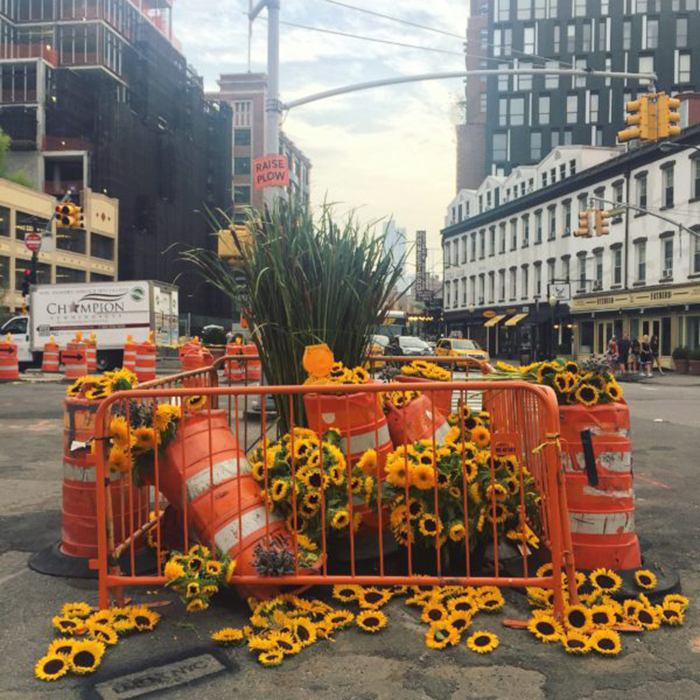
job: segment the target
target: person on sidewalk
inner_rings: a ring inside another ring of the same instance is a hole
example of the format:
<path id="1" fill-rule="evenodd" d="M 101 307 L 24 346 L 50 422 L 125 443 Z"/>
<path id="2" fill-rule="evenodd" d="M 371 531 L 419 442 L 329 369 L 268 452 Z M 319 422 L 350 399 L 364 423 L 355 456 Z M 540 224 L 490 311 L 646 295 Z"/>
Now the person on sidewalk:
<path id="1" fill-rule="evenodd" d="M 653 374 L 654 367 L 657 367 L 660 375 L 663 375 L 664 373 L 660 363 L 659 352 L 659 340 L 656 335 L 652 335 L 650 341 L 650 346 L 653 359 L 651 370 Z"/>
<path id="2" fill-rule="evenodd" d="M 640 366 L 639 362 L 641 349 L 639 340 L 636 338 L 631 339 L 630 354 L 630 371 L 634 373 L 640 371 Z"/>
<path id="3" fill-rule="evenodd" d="M 653 357 L 648 335 L 644 335 L 641 340 L 640 349 L 641 374 L 648 377 L 652 376 L 651 368 L 652 368 Z"/>
<path id="4" fill-rule="evenodd" d="M 618 367 L 620 372 L 627 372 L 627 367 L 631 343 L 628 335 L 626 332 L 618 342 Z"/>
<path id="5" fill-rule="evenodd" d="M 617 366 L 619 355 L 617 341 L 614 335 L 608 342 L 606 353 L 606 360 L 608 364 L 614 373 Z"/>

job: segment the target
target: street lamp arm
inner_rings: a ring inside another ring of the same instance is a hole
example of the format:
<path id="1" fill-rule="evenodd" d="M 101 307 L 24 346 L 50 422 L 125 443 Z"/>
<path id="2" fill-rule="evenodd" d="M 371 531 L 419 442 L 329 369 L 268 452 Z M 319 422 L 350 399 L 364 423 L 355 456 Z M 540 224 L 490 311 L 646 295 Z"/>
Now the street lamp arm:
<path id="1" fill-rule="evenodd" d="M 658 80 L 655 73 L 638 73 L 584 70 L 580 69 L 553 69 L 519 68 L 506 70 L 486 69 L 440 73 L 431 73 L 389 78 L 350 85 L 325 91 L 287 102 L 283 104 L 283 109 L 287 110 L 313 102 L 341 95 L 381 87 L 416 82 L 420 82 L 477 76 L 541 75 L 551 75 L 589 77 L 599 77 L 638 80 L 653 84 Z"/>
<path id="2" fill-rule="evenodd" d="M 634 205 L 624 202 L 620 202 L 613 200 L 609 200 L 596 196 L 589 198 L 592 203 L 598 202 L 604 204 L 608 204 L 620 209 L 627 209 L 646 214 L 664 221 L 686 232 L 695 237 L 700 238 L 700 232 L 692 229 L 684 225 L 665 215 Z"/>

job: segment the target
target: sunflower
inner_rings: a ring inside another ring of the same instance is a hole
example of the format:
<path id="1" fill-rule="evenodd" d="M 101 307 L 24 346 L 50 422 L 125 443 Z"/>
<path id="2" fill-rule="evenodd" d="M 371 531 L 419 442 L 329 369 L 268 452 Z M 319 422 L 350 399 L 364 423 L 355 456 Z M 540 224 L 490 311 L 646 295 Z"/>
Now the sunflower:
<path id="1" fill-rule="evenodd" d="M 577 401 L 581 404 L 587 407 L 591 407 L 597 404 L 599 399 L 600 393 L 598 389 L 593 385 L 584 383 L 579 386 L 574 395 Z"/>
<path id="2" fill-rule="evenodd" d="M 334 585 L 332 593 L 333 597 L 342 602 L 349 602 L 357 600 L 359 587 L 354 585 L 346 585 L 343 584 L 339 585 Z"/>
<path id="3" fill-rule="evenodd" d="M 110 646 L 115 645 L 118 641 L 118 634 L 111 626 L 88 623 L 87 625 L 90 638 Z"/>
<path id="4" fill-rule="evenodd" d="M 58 616 L 52 617 L 52 626 L 63 634 L 74 635 L 81 635 L 85 633 L 86 629 L 84 620 L 77 618 Z"/>
<path id="5" fill-rule="evenodd" d="M 143 450 L 154 450 L 158 443 L 158 437 L 156 432 L 151 428 L 144 427 L 143 426 L 135 429 L 133 433 L 135 446 Z"/>
<path id="6" fill-rule="evenodd" d="M 488 653 L 494 650 L 498 647 L 499 643 L 498 637 L 494 634 L 490 632 L 481 630 L 475 632 L 467 638 L 466 643 L 471 650 L 481 654 Z"/>
<path id="7" fill-rule="evenodd" d="M 60 638 L 53 641 L 49 646 L 47 651 L 47 655 L 60 655 L 68 657 L 72 655 L 77 640 L 66 638 Z"/>
<path id="8" fill-rule="evenodd" d="M 560 641 L 563 635 L 563 630 L 561 626 L 551 614 L 544 613 L 534 617 L 528 622 L 527 629 L 535 635 L 540 640 L 547 643 Z"/>
<path id="9" fill-rule="evenodd" d="M 105 651 L 105 645 L 100 642 L 92 640 L 85 640 L 76 642 L 70 661 L 71 670 L 79 675 L 91 673 L 99 666 Z"/>
<path id="10" fill-rule="evenodd" d="M 495 499 L 497 501 L 501 501 L 505 500 L 508 496 L 508 490 L 505 486 L 500 483 L 495 483 L 488 486 L 486 490 L 486 496 L 487 500 Z"/>
<path id="11" fill-rule="evenodd" d="M 595 651 L 603 655 L 617 655 L 621 649 L 621 644 L 619 634 L 613 630 L 595 630 L 590 638 L 591 648 Z"/>
<path id="12" fill-rule="evenodd" d="M 618 402 L 622 399 L 623 395 L 623 389 L 617 382 L 613 380 L 605 385 L 605 394 L 614 402 Z"/>
<path id="13" fill-rule="evenodd" d="M 577 631 L 568 631 L 565 636 L 562 637 L 561 642 L 564 649 L 567 653 L 582 655 L 589 652 L 591 648 L 591 642 L 588 636 Z"/>
<path id="14" fill-rule="evenodd" d="M 194 554 L 190 553 L 189 558 L 187 562 L 187 566 L 188 570 L 192 573 L 197 574 L 202 570 L 205 565 L 204 557 L 210 556 L 207 553 L 201 556 L 198 554 Z"/>
<path id="15" fill-rule="evenodd" d="M 661 624 L 661 616 L 654 606 L 646 605 L 637 611 L 636 618 L 637 622 L 646 630 L 658 630 Z"/>
<path id="16" fill-rule="evenodd" d="M 87 618 L 92 615 L 93 611 L 91 607 L 86 603 L 80 602 L 78 603 L 67 603 L 62 606 L 60 613 L 61 616 L 75 618 Z"/>
<path id="17" fill-rule="evenodd" d="M 387 622 L 387 618 L 385 614 L 379 610 L 366 610 L 361 612 L 356 616 L 355 621 L 358 627 L 362 630 L 369 633 L 375 633 L 386 626 Z"/>
<path id="18" fill-rule="evenodd" d="M 622 585 L 622 580 L 619 575 L 610 569 L 602 568 L 598 568 L 591 572 L 589 576 L 589 580 L 593 587 L 606 593 L 613 593 L 620 589 Z"/>
<path id="19" fill-rule="evenodd" d="M 377 609 L 382 607 L 390 601 L 391 597 L 391 592 L 387 590 L 382 590 L 372 587 L 364 588 L 360 587 L 357 592 L 357 600 L 361 608 L 366 609 Z"/>
<path id="20" fill-rule="evenodd" d="M 478 597 L 476 601 L 480 610 L 487 612 L 493 612 L 502 608 L 505 603 L 505 601 L 499 590 L 487 593 Z"/>
<path id="21" fill-rule="evenodd" d="M 420 462 L 419 464 L 411 466 L 410 473 L 410 484 L 421 490 L 425 490 L 433 488 L 435 484 L 435 467 Z"/>
<path id="22" fill-rule="evenodd" d="M 354 368 L 353 373 L 355 382 L 359 384 L 366 384 L 369 380 L 369 372 L 362 367 L 358 367 Z"/>
<path id="23" fill-rule="evenodd" d="M 301 651 L 301 646 L 291 633 L 284 632 L 280 632 L 271 633 L 270 638 L 274 643 L 276 648 L 282 651 L 286 655 L 293 655 Z"/>
<path id="24" fill-rule="evenodd" d="M 124 416 L 115 416 L 110 421 L 108 433 L 113 443 L 122 447 L 128 446 L 130 439 L 130 433 L 128 424 Z"/>
<path id="25" fill-rule="evenodd" d="M 429 600 L 423 608 L 421 616 L 421 620 L 427 624 L 433 625 L 438 623 L 445 622 L 449 616 L 447 609 L 440 603 L 434 600 Z"/>
<path id="26" fill-rule="evenodd" d="M 278 502 L 282 500 L 286 497 L 289 487 L 289 482 L 285 480 L 281 479 L 274 479 L 270 489 L 270 493 L 273 501 Z"/>
<path id="27" fill-rule="evenodd" d="M 458 521 L 449 526 L 448 533 L 449 537 L 451 541 L 458 542 L 463 540 L 466 534 L 466 529 L 463 523 Z"/>
<path id="28" fill-rule="evenodd" d="M 419 529 L 422 535 L 426 537 L 433 537 L 442 532 L 442 523 L 433 515 L 428 513 L 424 513 L 419 520 Z"/>
<path id="29" fill-rule="evenodd" d="M 209 602 L 201 597 L 197 597 L 192 599 L 187 605 L 186 608 L 187 612 L 197 612 L 205 610 L 209 607 Z"/>
<path id="30" fill-rule="evenodd" d="M 586 632 L 592 627 L 592 615 L 589 609 L 581 605 L 570 605 L 572 606 L 567 606 L 565 610 L 564 621 L 567 628 L 573 630 L 580 632 Z"/>
<path id="31" fill-rule="evenodd" d="M 449 599 L 447 602 L 447 608 L 450 613 L 461 612 L 471 614 L 473 614 L 479 610 L 478 604 L 471 595 L 464 595 Z"/>
<path id="32" fill-rule="evenodd" d="M 447 621 L 448 625 L 453 629 L 454 629 L 461 635 L 464 630 L 468 628 L 471 623 L 473 615 L 472 613 L 463 611 L 456 611 L 449 614 Z"/>
<path id="33" fill-rule="evenodd" d="M 258 661 L 265 666 L 275 666 L 281 664 L 284 658 L 284 652 L 280 650 L 274 649 L 270 649 L 272 650 L 262 652 L 258 657 Z"/>
<path id="34" fill-rule="evenodd" d="M 108 463 L 110 468 L 115 471 L 125 474 L 131 470 L 132 466 L 132 461 L 128 450 L 119 445 L 115 445 L 110 448 L 108 459 Z"/>
<path id="35" fill-rule="evenodd" d="M 330 524 L 333 529 L 340 530 L 345 528 L 349 525 L 350 521 L 350 516 L 349 512 L 345 509 L 338 509 L 332 517 Z"/>
<path id="36" fill-rule="evenodd" d="M 101 625 L 112 626 L 113 615 L 111 610 L 101 610 L 91 615 L 86 621 L 86 625 Z"/>
<path id="37" fill-rule="evenodd" d="M 569 393 L 569 382 L 567 373 L 559 373 L 554 376 L 554 388 L 561 393 Z"/>
<path id="38" fill-rule="evenodd" d="M 459 642 L 460 636 L 460 632 L 448 623 L 447 618 L 445 621 L 432 624 L 426 634 L 425 643 L 428 648 L 439 650 L 446 648 L 449 645 L 454 646 Z"/>
<path id="39" fill-rule="evenodd" d="M 210 576 L 214 577 L 218 577 L 221 573 L 223 568 L 222 563 L 216 560 L 211 560 L 206 563 L 205 568 L 205 573 Z"/>
<path id="40" fill-rule="evenodd" d="M 217 643 L 223 645 L 231 645 L 239 643 L 246 639 L 242 630 L 235 628 L 227 627 L 211 634 L 211 639 Z"/>
<path id="41" fill-rule="evenodd" d="M 197 395 L 193 396 L 189 396 L 184 399 L 185 406 L 189 411 L 193 412 L 197 411 L 201 409 L 206 405 L 207 401 L 207 397 L 203 395 Z"/>
<path id="42" fill-rule="evenodd" d="M 642 588 L 650 590 L 656 587 L 658 581 L 656 575 L 652 572 L 648 570 L 639 570 L 634 573 L 635 580 L 638 586 Z"/>
<path id="43" fill-rule="evenodd" d="M 140 632 L 147 631 L 152 631 L 157 623 L 160 619 L 160 615 L 144 606 L 133 606 L 129 611 L 134 624 L 135 629 Z"/>
<path id="44" fill-rule="evenodd" d="M 67 656 L 58 654 L 48 653 L 36 663 L 34 671 L 37 678 L 44 681 L 54 681 L 66 675 L 70 667 L 70 661 Z"/>
<path id="45" fill-rule="evenodd" d="M 682 626 L 684 623 L 684 613 L 679 605 L 675 603 L 671 603 L 667 605 L 662 605 L 659 609 L 660 618 L 662 623 L 673 626 Z"/>
<path id="46" fill-rule="evenodd" d="M 490 442 L 490 433 L 488 429 L 482 426 L 478 425 L 471 430 L 471 441 L 478 447 L 482 449 L 488 446 Z"/>
<path id="47" fill-rule="evenodd" d="M 683 613 L 686 610 L 689 604 L 689 599 L 683 595 L 677 594 L 667 594 L 664 598 L 662 604 L 664 606 L 668 606 L 674 604 L 678 605 Z"/>
<path id="48" fill-rule="evenodd" d="M 510 514 L 506 506 L 503 503 L 497 502 L 495 504 L 489 505 L 486 509 L 486 516 L 489 522 L 498 524 L 504 522 Z"/>
<path id="49" fill-rule="evenodd" d="M 201 588 L 199 581 L 192 581 L 187 584 L 186 589 L 185 595 L 189 598 L 199 595 Z"/>
<path id="50" fill-rule="evenodd" d="M 592 625 L 596 628 L 608 628 L 615 624 L 616 620 L 615 611 L 611 605 L 603 604 L 593 605 L 590 610 Z"/>
<path id="51" fill-rule="evenodd" d="M 111 626 L 119 633 L 131 631 L 136 627 L 128 607 L 116 607 L 112 609 L 112 619 Z"/>
<path id="52" fill-rule="evenodd" d="M 295 639 L 300 645 L 302 648 L 312 645 L 317 639 L 317 633 L 315 624 L 305 617 L 298 617 L 292 624 L 292 633 Z"/>
<path id="53" fill-rule="evenodd" d="M 329 625 L 330 629 L 342 629 L 351 623 L 356 618 L 350 611 L 341 609 L 329 613 L 324 616 L 324 621 Z"/>

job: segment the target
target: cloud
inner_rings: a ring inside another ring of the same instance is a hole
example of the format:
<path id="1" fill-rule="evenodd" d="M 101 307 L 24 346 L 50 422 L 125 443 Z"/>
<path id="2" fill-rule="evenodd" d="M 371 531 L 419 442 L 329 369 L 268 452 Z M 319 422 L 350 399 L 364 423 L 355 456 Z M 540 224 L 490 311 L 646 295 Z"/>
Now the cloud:
<path id="1" fill-rule="evenodd" d="M 428 229 L 428 247 L 437 249 L 446 207 L 455 194 L 455 139 L 452 118 L 454 99 L 463 89 L 460 79 L 384 87 L 314 103 L 289 111 L 284 124 L 285 131 L 312 160 L 312 200 L 317 204 L 327 198 L 358 209 L 363 220 L 393 217 L 398 225 L 407 228 L 412 239 L 416 229 Z M 282 99 L 290 100 L 341 86 L 388 77 L 463 69 L 461 56 L 431 53 L 340 37 L 282 25 L 280 46 Z M 247 71 L 248 22 L 241 10 L 248 5 L 244 0 L 178 0 L 174 10 L 175 30 L 188 61 L 203 75 L 207 89 L 215 89 L 219 73 Z M 347 9 L 319 0 L 282 0 L 281 20 L 389 40 L 461 52 L 461 41 Z M 360 6 L 464 36 L 468 11 L 468 0 L 404 0 L 400 4 L 387 0 L 351 0 Z M 251 50 L 253 71 L 265 71 L 267 23 L 255 20 Z"/>

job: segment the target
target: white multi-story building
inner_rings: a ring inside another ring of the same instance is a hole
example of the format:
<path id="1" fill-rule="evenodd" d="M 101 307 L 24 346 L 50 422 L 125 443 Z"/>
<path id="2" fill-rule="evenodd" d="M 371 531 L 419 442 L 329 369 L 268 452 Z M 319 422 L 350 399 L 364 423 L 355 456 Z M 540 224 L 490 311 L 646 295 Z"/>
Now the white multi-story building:
<path id="1" fill-rule="evenodd" d="M 462 190 L 449 206 L 445 228 L 442 232 L 444 259 L 444 308 L 447 328 L 480 340 L 495 354 L 511 357 L 542 355 L 558 350 L 582 357 L 604 352 L 609 338 L 627 333 L 632 338 L 655 334 L 659 339 L 662 359 L 669 365 L 671 352 L 678 345 L 700 348 L 700 239 L 677 226 L 700 227 L 700 127 L 690 127 L 667 148 L 654 144 L 635 149 L 562 146 L 554 149 L 538 165 L 518 167 L 507 177 L 488 176 L 477 190 Z M 594 217 L 590 218 L 591 238 L 574 237 L 580 215 L 596 197 L 609 203 L 600 207 L 615 209 L 615 203 L 628 203 L 647 211 L 620 211 L 609 221 L 609 235 L 595 236 Z M 669 222 L 652 215 L 666 216 Z"/>

